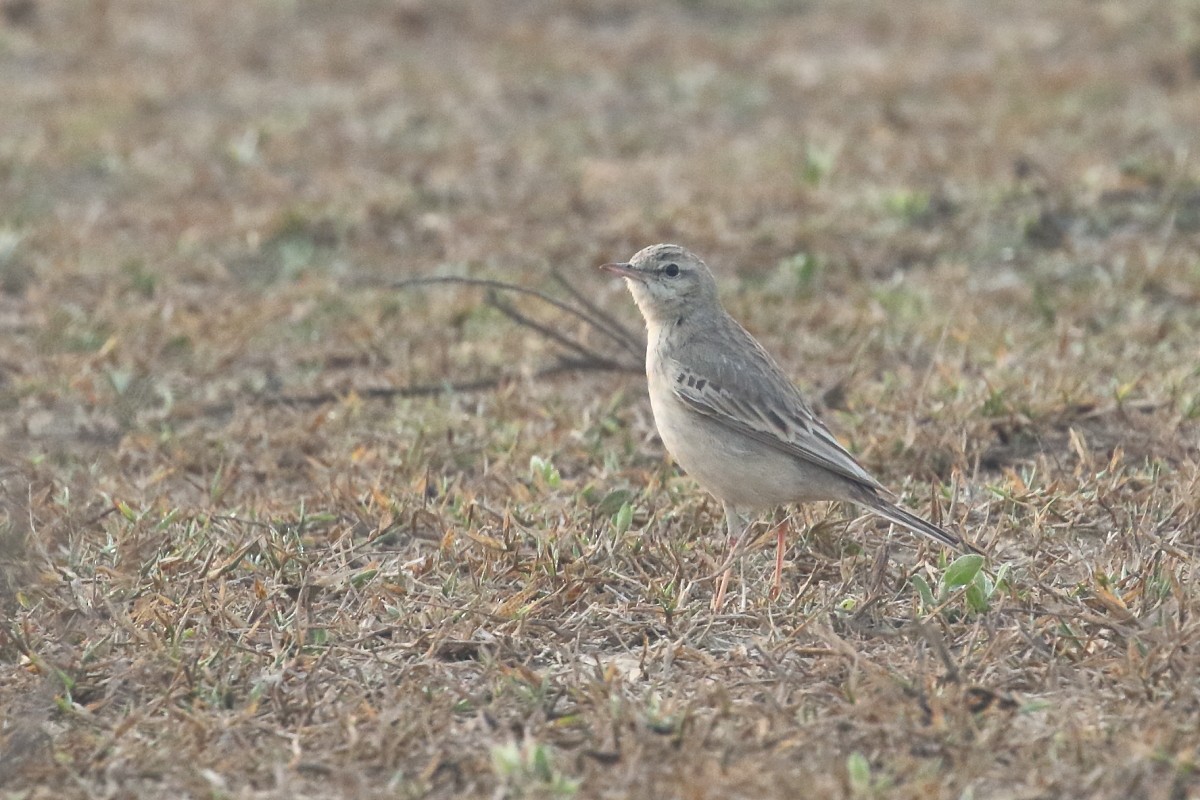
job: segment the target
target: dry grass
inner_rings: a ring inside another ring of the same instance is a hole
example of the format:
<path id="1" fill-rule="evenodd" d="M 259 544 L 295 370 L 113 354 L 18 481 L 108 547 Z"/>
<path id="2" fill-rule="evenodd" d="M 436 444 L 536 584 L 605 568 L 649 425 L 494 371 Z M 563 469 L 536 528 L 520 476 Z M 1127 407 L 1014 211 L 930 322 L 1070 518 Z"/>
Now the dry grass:
<path id="1" fill-rule="evenodd" d="M 515 2 L 4 0 L 0 28 L 0 782 L 6 798 L 119 797 L 1200 797 L 1200 552 L 1200 8 L 1194 3 L 1037 3 Z M 945 578 L 945 555 L 832 506 L 796 513 L 783 596 L 768 599 L 769 547 L 752 551 L 728 614 L 710 615 L 708 575 L 722 555 L 718 508 L 662 456 L 638 376 L 529 377 L 557 351 L 465 290 L 394 291 L 391 282 L 414 276 L 469 274 L 541 286 L 555 267 L 622 320 L 636 320 L 622 289 L 590 269 L 660 239 L 689 244 L 718 270 L 729 305 L 823 404 L 832 424 L 888 486 L 986 546 L 1007 577 L 984 607 L 957 590 L 929 604 L 915 587 Z M 493 392 L 379 400 L 370 391 L 498 374 L 512 376 Z M 330 403 L 280 402 L 333 393 Z"/>

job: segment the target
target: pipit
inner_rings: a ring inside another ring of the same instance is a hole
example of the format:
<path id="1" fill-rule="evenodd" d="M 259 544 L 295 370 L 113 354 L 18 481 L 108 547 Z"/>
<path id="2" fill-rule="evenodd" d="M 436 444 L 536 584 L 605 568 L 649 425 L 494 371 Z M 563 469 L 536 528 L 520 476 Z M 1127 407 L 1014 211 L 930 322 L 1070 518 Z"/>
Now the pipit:
<path id="1" fill-rule="evenodd" d="M 698 257 L 680 246 L 660 243 L 641 250 L 627 263 L 606 263 L 599 268 L 623 277 L 648 326 L 646 369 L 653 415 L 663 443 L 681 467 L 722 503 L 732 550 L 712 605 L 721 607 L 732 563 L 749 522 L 742 513 L 786 504 L 826 500 L 850 502 L 864 507 L 894 523 L 962 552 L 978 552 L 960 537 L 905 510 L 887 498 L 886 491 L 833 436 L 771 356 L 721 305 L 712 273 Z M 777 593 L 782 569 L 783 529 L 779 526 L 774 589 Z"/>

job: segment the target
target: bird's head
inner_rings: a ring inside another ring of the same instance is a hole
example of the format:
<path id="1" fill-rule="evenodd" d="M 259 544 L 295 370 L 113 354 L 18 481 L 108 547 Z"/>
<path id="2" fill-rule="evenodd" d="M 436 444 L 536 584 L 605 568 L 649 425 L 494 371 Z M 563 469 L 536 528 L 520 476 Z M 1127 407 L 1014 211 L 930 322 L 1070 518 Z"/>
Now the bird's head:
<path id="1" fill-rule="evenodd" d="M 696 256 L 684 248 L 674 244 L 657 244 L 645 248 L 635 254 L 629 262 L 602 264 L 601 269 L 624 277 L 631 294 L 648 323 L 661 324 L 678 320 L 696 311 L 719 305 L 715 280 L 706 265 Z"/>

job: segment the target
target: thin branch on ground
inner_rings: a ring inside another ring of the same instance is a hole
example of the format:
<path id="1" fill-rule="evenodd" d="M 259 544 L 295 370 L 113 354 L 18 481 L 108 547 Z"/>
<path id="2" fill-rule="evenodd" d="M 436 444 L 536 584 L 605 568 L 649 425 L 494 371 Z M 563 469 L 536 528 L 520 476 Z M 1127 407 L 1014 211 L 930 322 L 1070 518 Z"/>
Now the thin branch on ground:
<path id="1" fill-rule="evenodd" d="M 394 387 L 373 387 L 324 392 L 308 395 L 263 395 L 254 399 L 256 403 L 263 406 L 314 406 L 337 402 L 352 394 L 368 399 L 387 399 L 431 397 L 449 393 L 463 393 L 493 391 L 516 379 L 511 372 L 464 381 L 417 384 Z M 628 372 L 641 370 L 619 362 L 584 359 L 574 359 L 563 357 L 554 363 L 533 372 L 531 377 L 537 380 L 575 372 Z M 207 416 L 218 416 L 230 413 L 237 407 L 234 402 L 223 402 L 204 406 L 203 413 Z"/>
<path id="2" fill-rule="evenodd" d="M 404 280 L 391 284 L 391 288 L 402 290 L 420 286 L 446 284 L 481 287 L 504 291 L 509 291 L 533 297 L 578 319 L 638 357 L 644 352 L 630 331 L 603 313 L 596 315 L 592 309 L 583 309 L 577 308 L 541 291 L 527 287 L 492 279 L 473 278 L 452 276 L 439 276 Z"/>
<path id="3" fill-rule="evenodd" d="M 636 358 L 641 359 L 645 349 L 644 342 L 639 334 L 631 330 L 607 312 L 594 303 L 581 292 L 557 270 L 551 270 L 551 278 L 590 314 L 607 325 L 610 331 L 621 336 L 624 348 Z"/>
<path id="4" fill-rule="evenodd" d="M 484 302 L 521 327 L 528 329 L 576 355 L 560 355 L 553 363 L 533 371 L 531 377 L 536 380 L 573 372 L 621 372 L 638 373 L 642 371 L 641 357 L 644 347 L 632 331 L 584 297 L 556 272 L 552 276 L 584 308 L 579 308 L 538 290 L 497 280 L 448 276 L 409 279 L 391 284 L 391 288 L 404 290 L 422 286 L 455 285 L 487 288 L 488 292 Z M 513 379 L 512 374 L 496 374 L 472 379 L 400 386 L 360 388 L 303 395 L 274 394 L 256 396 L 253 401 L 260 406 L 313 406 L 336 402 L 352 394 L 371 399 L 427 397 L 443 394 L 494 391 Z M 502 290 L 532 297 L 575 318 L 616 344 L 624 351 L 636 357 L 632 360 L 610 356 L 589 347 L 552 326 L 533 319 L 498 297 Z M 232 413 L 237 404 L 232 401 L 209 404 L 202 409 L 204 416 L 218 416 Z"/>
<path id="5" fill-rule="evenodd" d="M 520 326 L 528 328 L 557 343 L 580 356 L 582 360 L 594 362 L 596 369 L 610 366 L 615 369 L 638 368 L 603 356 L 564 334 L 523 314 L 513 306 L 500 300 L 494 291 L 489 291 L 486 299 L 486 303 Z"/>

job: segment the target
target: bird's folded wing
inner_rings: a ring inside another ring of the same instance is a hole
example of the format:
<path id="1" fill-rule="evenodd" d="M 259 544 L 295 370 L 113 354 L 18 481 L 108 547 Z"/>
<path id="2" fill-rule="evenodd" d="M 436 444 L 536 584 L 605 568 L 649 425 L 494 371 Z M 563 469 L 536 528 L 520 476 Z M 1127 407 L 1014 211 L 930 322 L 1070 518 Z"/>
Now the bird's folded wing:
<path id="1" fill-rule="evenodd" d="M 670 384 L 676 395 L 686 406 L 728 428 L 787 454 L 811 463 L 871 489 L 880 489 L 879 485 L 838 442 L 814 414 L 790 383 L 756 392 L 750 387 L 735 383 L 725 386 L 685 368 L 676 361 L 669 365 Z"/>

